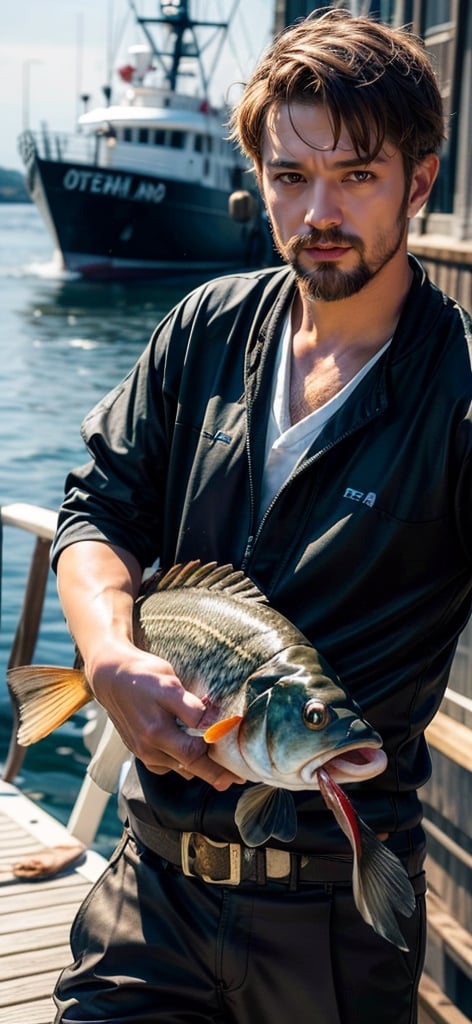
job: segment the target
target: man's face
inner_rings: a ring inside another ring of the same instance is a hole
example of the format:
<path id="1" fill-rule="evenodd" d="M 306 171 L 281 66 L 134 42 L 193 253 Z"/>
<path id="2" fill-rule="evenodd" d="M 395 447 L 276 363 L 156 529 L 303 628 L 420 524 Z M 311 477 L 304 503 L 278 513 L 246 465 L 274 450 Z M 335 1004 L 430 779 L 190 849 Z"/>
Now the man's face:
<path id="1" fill-rule="evenodd" d="M 405 252 L 409 209 L 402 155 L 388 142 L 374 161 L 360 161 L 345 128 L 334 150 L 333 131 L 326 111 L 321 104 L 294 104 L 275 107 L 269 112 L 264 135 L 260 184 L 277 247 L 285 261 L 293 266 L 305 295 L 326 302 L 340 300 L 358 292 L 400 253 L 403 261 Z"/>

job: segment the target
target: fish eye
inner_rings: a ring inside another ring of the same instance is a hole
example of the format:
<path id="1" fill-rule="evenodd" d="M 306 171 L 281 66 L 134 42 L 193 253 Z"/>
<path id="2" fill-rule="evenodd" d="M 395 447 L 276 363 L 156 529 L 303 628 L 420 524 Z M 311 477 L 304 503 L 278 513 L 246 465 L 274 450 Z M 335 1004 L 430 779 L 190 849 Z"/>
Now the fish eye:
<path id="1" fill-rule="evenodd" d="M 324 703 L 317 699 L 312 699 L 305 704 L 303 711 L 303 720 L 305 725 L 312 730 L 320 730 L 326 727 L 329 721 L 330 717 L 328 709 Z"/>

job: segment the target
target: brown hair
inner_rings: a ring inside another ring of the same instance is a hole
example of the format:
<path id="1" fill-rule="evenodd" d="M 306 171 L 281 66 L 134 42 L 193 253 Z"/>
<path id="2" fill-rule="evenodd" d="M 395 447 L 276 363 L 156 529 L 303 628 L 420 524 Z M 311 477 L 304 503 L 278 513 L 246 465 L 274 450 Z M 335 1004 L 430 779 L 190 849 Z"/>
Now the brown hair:
<path id="1" fill-rule="evenodd" d="M 388 26 L 364 17 L 353 17 L 345 10 L 337 10 L 311 15 L 280 33 L 256 67 L 231 118 L 231 136 L 260 171 L 263 135 L 267 114 L 274 106 L 296 102 L 321 103 L 327 107 L 332 123 L 335 148 L 344 123 L 349 133 L 356 153 L 362 159 L 370 160 L 377 156 L 385 141 L 389 141 L 402 153 L 407 181 L 416 163 L 428 154 L 439 151 L 444 135 L 444 119 L 442 102 L 434 72 L 421 40 L 406 30 Z"/>

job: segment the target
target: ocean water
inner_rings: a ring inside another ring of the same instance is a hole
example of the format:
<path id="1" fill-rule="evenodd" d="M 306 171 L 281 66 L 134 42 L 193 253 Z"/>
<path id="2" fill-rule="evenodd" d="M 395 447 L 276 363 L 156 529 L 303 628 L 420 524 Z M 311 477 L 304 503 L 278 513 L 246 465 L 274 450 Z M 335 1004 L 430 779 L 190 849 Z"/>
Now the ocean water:
<path id="1" fill-rule="evenodd" d="M 29 502 L 56 510 L 61 500 L 67 469 L 87 459 L 78 429 L 83 416 L 102 395 L 125 375 L 147 342 L 155 323 L 197 282 L 188 276 L 164 283 L 90 283 L 59 273 L 53 258 L 52 244 L 34 205 L 0 204 L 0 503 Z M 88 715 L 80 713 L 49 737 L 29 749 L 15 784 L 65 823 L 81 784 L 88 757 L 82 734 Z M 23 590 L 34 542 L 31 536 L 10 527 L 4 530 L 0 643 L 0 766 L 7 756 L 12 721 L 5 671 L 23 597 Z M 42 625 L 33 661 L 70 666 L 74 654 L 57 598 L 53 574 L 48 582 Z M 114 798 L 110 800 L 93 847 L 108 856 L 120 831 Z"/>

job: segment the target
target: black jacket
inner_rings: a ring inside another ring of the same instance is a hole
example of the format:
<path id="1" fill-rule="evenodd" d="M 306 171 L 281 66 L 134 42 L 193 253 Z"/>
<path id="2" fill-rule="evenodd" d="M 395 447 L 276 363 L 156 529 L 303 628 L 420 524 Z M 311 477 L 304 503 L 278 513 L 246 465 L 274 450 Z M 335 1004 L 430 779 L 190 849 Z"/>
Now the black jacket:
<path id="1" fill-rule="evenodd" d="M 293 620 L 326 657 L 383 738 L 390 765 L 384 774 L 350 791 L 357 808 L 377 832 L 399 833 L 397 848 L 421 842 L 421 809 L 416 790 L 429 778 L 430 761 L 423 733 L 441 701 L 458 637 L 471 609 L 472 523 L 471 322 L 466 313 L 432 285 L 414 259 L 414 281 L 391 345 L 330 421 L 259 523 L 258 510 L 266 425 L 273 367 L 284 316 L 294 295 L 295 281 L 287 268 L 220 278 L 196 290 L 176 307 L 159 326 L 133 372 L 84 420 L 83 435 L 94 461 L 70 474 L 54 549 L 54 561 L 63 546 L 82 538 L 102 538 L 131 550 L 146 567 L 158 556 L 164 566 L 189 559 L 215 560 L 243 567 L 278 609 Z M 138 763 L 127 784 L 133 810 L 173 827 L 200 830 L 217 839 L 238 839 L 232 815 L 240 787 L 218 794 L 201 781 L 185 782 L 173 774 L 154 776 Z M 345 841 L 317 793 L 298 793 L 299 831 L 293 847 L 300 850 L 331 849 Z M 147 809 L 141 803 L 138 775 L 145 794 Z"/>

